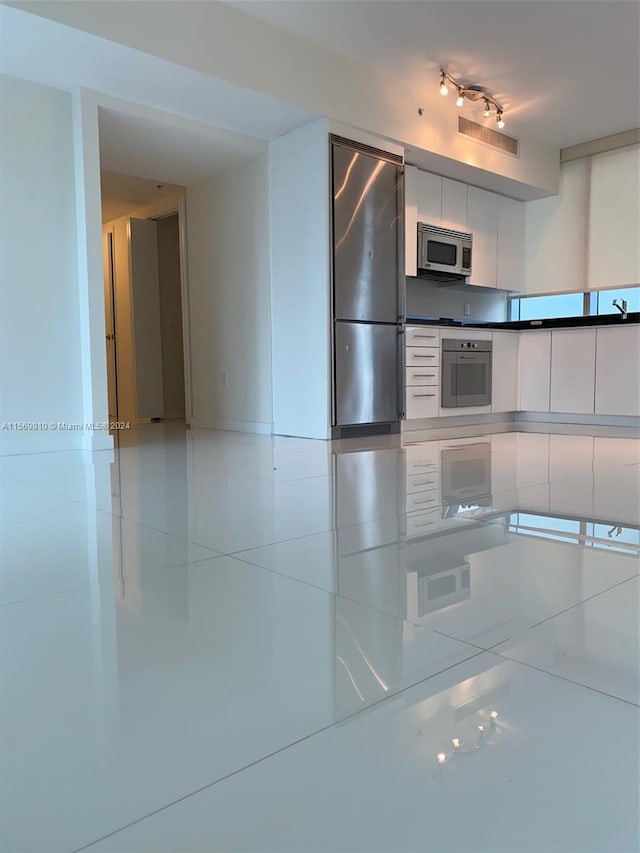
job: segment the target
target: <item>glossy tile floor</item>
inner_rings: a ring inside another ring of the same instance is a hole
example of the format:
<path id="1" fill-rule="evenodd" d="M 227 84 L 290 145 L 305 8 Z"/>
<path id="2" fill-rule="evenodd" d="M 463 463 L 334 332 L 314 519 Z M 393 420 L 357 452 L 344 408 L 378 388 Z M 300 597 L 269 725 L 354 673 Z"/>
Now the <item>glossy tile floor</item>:
<path id="1" fill-rule="evenodd" d="M 316 441 L 185 430 L 155 424 L 126 436 L 116 453 L 55 453 L 0 458 L 1 853 L 149 853 L 239 852 L 360 853 L 578 851 L 625 853 L 638 850 L 638 593 L 640 441 L 632 437 L 512 432 L 423 441 L 416 435 L 332 447 Z"/>

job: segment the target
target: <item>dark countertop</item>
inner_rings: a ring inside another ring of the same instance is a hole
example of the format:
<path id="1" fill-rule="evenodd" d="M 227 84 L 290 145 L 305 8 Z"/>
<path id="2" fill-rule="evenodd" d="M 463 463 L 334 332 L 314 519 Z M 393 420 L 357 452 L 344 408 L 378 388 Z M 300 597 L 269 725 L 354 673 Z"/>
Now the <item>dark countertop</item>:
<path id="1" fill-rule="evenodd" d="M 512 330 L 567 328 L 576 328 L 598 326 L 638 324 L 640 320 L 640 312 L 630 312 L 624 321 L 620 314 L 611 314 L 591 316 L 585 316 L 518 321 L 496 322 L 488 322 L 447 318 L 441 318 L 407 315 L 406 320 L 407 325 L 451 326 L 457 328 Z"/>

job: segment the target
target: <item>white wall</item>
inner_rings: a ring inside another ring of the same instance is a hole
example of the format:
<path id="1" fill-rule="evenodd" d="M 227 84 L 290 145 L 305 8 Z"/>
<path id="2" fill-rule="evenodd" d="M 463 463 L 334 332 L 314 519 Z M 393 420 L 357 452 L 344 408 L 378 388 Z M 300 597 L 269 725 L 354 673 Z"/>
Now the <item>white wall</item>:
<path id="1" fill-rule="evenodd" d="M 271 273 L 273 332 L 273 383 L 274 431 L 279 434 L 325 439 L 330 437 L 330 395 L 329 206 L 329 169 L 328 124 L 321 119 L 274 141 L 269 146 L 270 215 L 271 229 Z"/>
<path id="2" fill-rule="evenodd" d="M 225 172 L 187 188 L 187 234 L 192 373 L 193 426 L 271 432 L 272 426 L 271 337 L 267 154 L 251 159 Z M 227 385 L 222 383 L 226 373 Z"/>
<path id="3" fill-rule="evenodd" d="M 69 94 L 10 77 L 0 76 L 0 422 L 83 422 L 78 269 L 72 104 Z M 0 430 L 0 454 L 83 446 L 81 433 L 45 431 L 27 434 Z"/>
<path id="4" fill-rule="evenodd" d="M 423 168 L 518 198 L 535 198 L 558 192 L 559 150 L 531 138 L 521 138 L 518 158 L 468 140 L 457 133 L 457 122 L 449 98 L 443 100 L 430 74 L 428 85 L 414 88 L 367 65 L 351 60 L 251 16 L 224 3 L 155 3 L 152 16 L 145 3 L 119 2 L 117 15 L 109 3 L 82 2 L 68 3 L 21 3 L 22 8 L 144 52 L 204 73 L 254 92 L 260 93 L 311 112 L 364 129 L 427 153 L 426 158 L 413 157 Z M 424 116 L 418 116 L 417 106 L 424 108 Z"/>

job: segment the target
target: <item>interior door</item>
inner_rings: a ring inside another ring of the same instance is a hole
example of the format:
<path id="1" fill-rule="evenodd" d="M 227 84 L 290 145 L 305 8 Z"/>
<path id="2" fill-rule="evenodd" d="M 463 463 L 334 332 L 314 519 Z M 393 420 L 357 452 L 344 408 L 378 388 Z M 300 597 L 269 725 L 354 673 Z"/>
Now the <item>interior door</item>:
<path id="1" fill-rule="evenodd" d="M 118 421 L 117 388 L 117 371 L 115 325 L 114 265 L 113 244 L 113 232 L 109 231 L 103 234 L 103 266 L 106 338 L 107 373 L 108 395 L 108 414 L 110 422 Z"/>
<path id="2" fill-rule="evenodd" d="M 156 221 L 131 218 L 129 222 L 130 256 L 136 396 L 136 415 L 139 420 L 162 418 L 164 413 L 160 303 L 158 264 L 157 229 Z"/>

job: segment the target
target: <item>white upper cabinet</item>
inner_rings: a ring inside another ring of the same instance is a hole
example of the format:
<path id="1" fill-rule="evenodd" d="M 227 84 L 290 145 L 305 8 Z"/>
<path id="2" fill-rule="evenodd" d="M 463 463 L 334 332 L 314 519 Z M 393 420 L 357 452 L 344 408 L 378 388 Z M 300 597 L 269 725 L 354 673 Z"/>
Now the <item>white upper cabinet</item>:
<path id="1" fill-rule="evenodd" d="M 534 201 L 526 203 L 525 226 L 525 289 L 528 294 L 584 290 L 586 286 L 586 267 L 589 194 L 589 160 L 581 159 L 564 164 L 561 170 L 559 196 Z"/>
<path id="2" fill-rule="evenodd" d="M 468 200 L 468 188 L 466 184 L 445 178 L 442 178 L 442 205 L 441 224 L 443 228 L 465 232 L 468 231 L 468 212 L 467 208 Z"/>
<path id="3" fill-rule="evenodd" d="M 418 170 L 418 221 L 439 226 L 442 225 L 442 199 L 443 181 L 442 177 L 420 170 Z"/>
<path id="4" fill-rule="evenodd" d="M 595 359 L 596 353 L 596 329 L 558 329 L 552 331 L 551 358 L 550 412 L 561 413 L 594 414 Z"/>
<path id="5" fill-rule="evenodd" d="M 639 245 L 640 223 L 640 146 L 630 147 L 595 155 L 591 159 L 591 184 L 589 212 L 588 286 L 595 289 L 616 286 L 636 285 L 640 283 L 640 250 Z"/>
<path id="6" fill-rule="evenodd" d="M 524 290 L 525 282 L 525 266 L 524 262 L 525 248 L 525 203 L 504 197 L 498 197 L 498 231 L 497 254 L 497 287 L 504 290 L 519 291 Z"/>
<path id="7" fill-rule="evenodd" d="M 524 289 L 524 203 L 509 199 L 488 191 L 423 171 L 414 166 L 405 166 L 405 271 L 407 276 L 417 276 L 417 223 L 421 222 L 453 230 L 473 233 L 473 248 L 472 275 L 468 284 L 519 291 Z"/>
<path id="8" fill-rule="evenodd" d="M 487 287 L 496 287 L 497 281 L 498 223 L 498 196 L 490 192 L 470 186 L 468 190 L 468 229 L 473 235 L 472 266 L 472 273 L 469 284 Z"/>
<path id="9" fill-rule="evenodd" d="M 417 233 L 418 211 L 418 169 L 414 166 L 405 166 L 404 175 L 405 228 L 405 274 L 414 278 L 417 274 Z"/>

